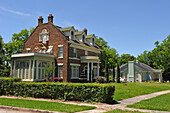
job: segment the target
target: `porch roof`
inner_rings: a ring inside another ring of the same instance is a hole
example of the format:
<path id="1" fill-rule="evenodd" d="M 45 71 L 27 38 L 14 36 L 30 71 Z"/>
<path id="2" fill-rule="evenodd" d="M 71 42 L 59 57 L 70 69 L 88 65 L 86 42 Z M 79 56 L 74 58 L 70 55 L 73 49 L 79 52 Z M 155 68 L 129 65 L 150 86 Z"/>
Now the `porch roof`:
<path id="1" fill-rule="evenodd" d="M 28 57 L 35 56 L 42 57 L 55 58 L 55 57 L 56 56 L 47 54 L 41 53 L 21 53 L 17 54 L 14 54 L 10 57 L 13 58 L 17 58 L 24 57 Z"/>

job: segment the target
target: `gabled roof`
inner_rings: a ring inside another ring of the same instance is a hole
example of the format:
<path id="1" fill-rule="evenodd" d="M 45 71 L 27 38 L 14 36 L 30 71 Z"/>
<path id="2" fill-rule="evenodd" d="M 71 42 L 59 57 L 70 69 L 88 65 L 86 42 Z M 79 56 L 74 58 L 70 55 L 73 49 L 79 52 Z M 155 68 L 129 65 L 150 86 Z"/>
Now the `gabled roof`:
<path id="1" fill-rule="evenodd" d="M 75 27 L 73 26 L 68 27 L 60 28 L 61 31 L 69 31 L 73 28 Z"/>
<path id="2" fill-rule="evenodd" d="M 161 69 L 154 69 L 151 67 L 143 63 L 135 63 L 141 65 L 143 67 L 152 72 L 161 72 L 163 70 Z"/>
<path id="3" fill-rule="evenodd" d="M 79 31 L 75 32 L 75 35 L 80 35 L 84 33 L 84 31 Z"/>
<path id="4" fill-rule="evenodd" d="M 95 36 L 94 34 L 90 34 L 85 37 L 87 38 L 92 38 L 92 36 L 96 37 Z"/>
<path id="5" fill-rule="evenodd" d="M 146 71 L 155 72 L 162 72 L 162 69 L 154 69 L 151 67 L 143 63 L 138 63 L 134 62 L 135 65 L 134 66 L 138 69 L 142 71 Z M 128 65 L 128 63 L 122 65 L 121 64 L 120 69 Z M 117 70 L 117 68 L 114 69 Z"/>

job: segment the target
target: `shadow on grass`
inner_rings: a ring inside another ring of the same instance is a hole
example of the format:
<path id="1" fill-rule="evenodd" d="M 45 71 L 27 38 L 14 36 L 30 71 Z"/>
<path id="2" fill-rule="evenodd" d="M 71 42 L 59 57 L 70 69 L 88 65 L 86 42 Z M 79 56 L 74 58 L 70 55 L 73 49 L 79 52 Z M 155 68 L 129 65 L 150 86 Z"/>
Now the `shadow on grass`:
<path id="1" fill-rule="evenodd" d="M 120 103 L 114 100 L 106 103 L 110 105 L 120 104 Z"/>

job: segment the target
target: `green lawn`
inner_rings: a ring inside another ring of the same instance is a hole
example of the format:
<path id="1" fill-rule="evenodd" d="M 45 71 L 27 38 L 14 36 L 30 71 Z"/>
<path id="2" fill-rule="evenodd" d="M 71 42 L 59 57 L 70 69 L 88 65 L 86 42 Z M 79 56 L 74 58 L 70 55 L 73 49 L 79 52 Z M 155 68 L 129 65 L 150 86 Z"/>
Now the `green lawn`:
<path id="1" fill-rule="evenodd" d="M 132 105 L 128 105 L 128 107 L 130 107 L 142 109 L 158 110 L 161 111 L 170 111 L 170 93 L 162 95 L 149 99 L 145 100 L 144 100 L 140 102 L 136 103 Z"/>
<path id="2" fill-rule="evenodd" d="M 145 112 L 134 111 L 130 111 L 126 110 L 114 109 L 116 110 L 105 112 L 106 113 L 143 113 Z"/>
<path id="3" fill-rule="evenodd" d="M 61 103 L 55 102 L 41 101 L 31 100 L 17 99 L 1 98 L 0 99 L 0 105 L 9 106 L 17 107 L 28 108 L 34 109 L 47 110 L 51 111 L 66 112 L 75 112 L 87 110 L 93 109 L 96 107 L 87 106 L 83 106 L 73 105 Z"/>
<path id="4" fill-rule="evenodd" d="M 115 85 L 115 91 L 114 100 L 117 101 L 124 99 L 130 98 L 135 96 L 147 94 L 157 92 L 166 90 L 170 90 L 170 83 L 110 83 L 114 85 Z"/>

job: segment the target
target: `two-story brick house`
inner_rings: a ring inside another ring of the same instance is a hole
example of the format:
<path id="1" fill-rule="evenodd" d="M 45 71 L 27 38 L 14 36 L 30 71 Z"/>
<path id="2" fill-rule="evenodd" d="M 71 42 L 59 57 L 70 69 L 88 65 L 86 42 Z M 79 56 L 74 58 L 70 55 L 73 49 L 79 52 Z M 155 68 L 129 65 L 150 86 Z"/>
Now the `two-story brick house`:
<path id="1" fill-rule="evenodd" d="M 52 72 L 55 77 L 62 77 L 64 82 L 74 82 L 85 81 L 90 82 L 95 80 L 96 76 L 99 76 L 101 72 L 101 49 L 95 42 L 95 38 L 96 38 L 94 34 L 87 34 L 87 29 L 85 28 L 81 31 L 75 30 L 74 26 L 62 28 L 53 24 L 53 17 L 51 13 L 48 17 L 48 23 L 43 23 L 43 19 L 41 15 L 38 19 L 38 25 L 29 37 L 24 44 L 23 51 L 24 52 L 20 54 L 16 54 L 12 55 L 11 70 L 11 75 L 16 76 L 21 78 L 25 81 L 41 81 L 44 77 L 45 79 L 45 72 L 44 70 L 46 65 L 52 64 L 56 69 Z"/>

